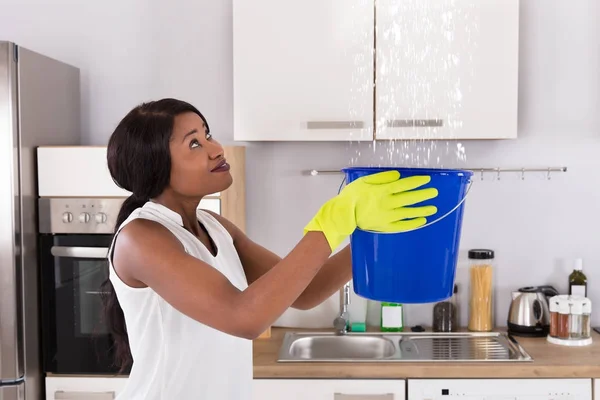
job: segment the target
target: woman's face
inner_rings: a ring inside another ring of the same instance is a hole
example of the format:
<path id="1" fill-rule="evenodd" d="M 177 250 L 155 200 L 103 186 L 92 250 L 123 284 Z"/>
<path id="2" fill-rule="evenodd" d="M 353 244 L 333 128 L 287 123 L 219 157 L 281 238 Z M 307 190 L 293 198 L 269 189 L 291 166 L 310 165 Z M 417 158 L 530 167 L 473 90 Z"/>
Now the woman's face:
<path id="1" fill-rule="evenodd" d="M 231 184 L 233 179 L 229 171 L 229 166 L 226 162 L 223 148 L 217 141 L 212 138 L 203 121 L 197 114 L 190 112 L 176 116 L 170 144 L 171 163 L 170 188 L 178 194 L 187 197 L 198 198 L 227 189 Z"/>

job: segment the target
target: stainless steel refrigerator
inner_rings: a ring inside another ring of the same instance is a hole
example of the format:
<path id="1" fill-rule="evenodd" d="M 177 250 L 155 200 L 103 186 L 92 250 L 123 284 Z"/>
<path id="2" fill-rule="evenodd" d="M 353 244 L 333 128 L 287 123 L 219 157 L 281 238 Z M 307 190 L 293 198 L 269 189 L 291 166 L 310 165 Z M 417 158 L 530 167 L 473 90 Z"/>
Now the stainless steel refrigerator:
<path id="1" fill-rule="evenodd" d="M 39 294 L 37 244 L 37 208 L 36 147 L 43 145 L 79 145 L 81 136 L 80 109 L 80 73 L 78 68 L 7 41 L 0 41 L 0 400 L 39 400 L 43 398 L 43 381 L 41 369 L 40 330 L 45 328 L 39 324 Z"/>

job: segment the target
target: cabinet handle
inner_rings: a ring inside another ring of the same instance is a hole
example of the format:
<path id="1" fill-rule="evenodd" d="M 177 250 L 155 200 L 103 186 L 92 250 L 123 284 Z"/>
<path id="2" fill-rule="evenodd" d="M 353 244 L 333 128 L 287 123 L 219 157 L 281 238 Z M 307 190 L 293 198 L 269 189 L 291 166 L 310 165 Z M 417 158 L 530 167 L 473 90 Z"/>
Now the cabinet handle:
<path id="1" fill-rule="evenodd" d="M 386 124 L 388 128 L 418 127 L 439 127 L 443 126 L 443 119 L 396 119 L 392 120 L 387 120 Z"/>
<path id="2" fill-rule="evenodd" d="M 311 130 L 312 129 L 342 129 L 363 128 L 364 126 L 364 121 L 307 121 L 307 129 Z"/>
<path id="3" fill-rule="evenodd" d="M 51 254 L 56 257 L 81 258 L 86 258 L 103 259 L 107 258 L 109 248 L 103 247 L 75 247 L 55 246 L 51 246 Z"/>
<path id="4" fill-rule="evenodd" d="M 394 400 L 394 394 L 352 394 L 334 393 L 334 400 Z"/>
<path id="5" fill-rule="evenodd" d="M 57 400 L 111 400 L 115 399 L 115 391 L 101 392 L 91 392 L 59 391 L 54 392 L 54 399 Z"/>

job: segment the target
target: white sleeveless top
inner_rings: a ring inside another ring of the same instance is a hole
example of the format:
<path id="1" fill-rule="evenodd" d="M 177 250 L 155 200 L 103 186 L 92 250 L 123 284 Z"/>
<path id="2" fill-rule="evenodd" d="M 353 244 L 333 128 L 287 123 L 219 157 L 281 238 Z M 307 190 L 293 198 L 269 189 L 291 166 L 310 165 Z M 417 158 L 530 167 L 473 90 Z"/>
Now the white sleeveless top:
<path id="1" fill-rule="evenodd" d="M 200 323 L 178 311 L 150 288 L 134 288 L 125 284 L 117 275 L 112 264 L 112 253 L 114 239 L 109 252 L 109 276 L 124 313 L 133 360 L 132 369 L 123 392 L 118 395 L 117 400 L 250 400 L 252 396 L 252 341 L 227 334 Z M 148 201 L 143 207 L 136 209 L 120 227 L 119 231 L 132 220 L 142 218 L 158 222 L 171 231 L 182 243 L 187 253 L 209 264 L 222 273 L 238 290 L 244 290 L 248 286 L 245 274 L 231 237 L 224 227 L 209 213 L 199 210 L 197 214 L 199 222 L 203 224 L 218 249 L 216 257 L 192 234 L 184 228 L 180 215 L 164 206 Z"/>

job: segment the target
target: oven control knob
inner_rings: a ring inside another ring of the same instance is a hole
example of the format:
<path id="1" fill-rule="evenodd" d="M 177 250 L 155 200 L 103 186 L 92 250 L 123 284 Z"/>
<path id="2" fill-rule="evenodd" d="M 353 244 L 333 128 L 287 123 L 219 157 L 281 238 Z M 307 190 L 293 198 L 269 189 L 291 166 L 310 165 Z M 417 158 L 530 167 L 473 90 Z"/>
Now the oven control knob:
<path id="1" fill-rule="evenodd" d="M 68 223 L 72 222 L 73 218 L 73 217 L 72 213 L 68 212 L 64 212 L 62 216 L 63 223 Z"/>
<path id="2" fill-rule="evenodd" d="M 107 217 L 106 214 L 102 213 L 98 213 L 95 215 L 95 219 L 97 223 L 105 223 L 107 221 Z"/>
<path id="3" fill-rule="evenodd" d="M 89 222 L 90 218 L 90 217 L 89 213 L 84 213 L 86 212 L 79 214 L 79 220 L 81 223 L 85 223 Z"/>

